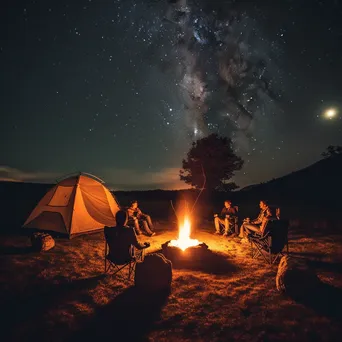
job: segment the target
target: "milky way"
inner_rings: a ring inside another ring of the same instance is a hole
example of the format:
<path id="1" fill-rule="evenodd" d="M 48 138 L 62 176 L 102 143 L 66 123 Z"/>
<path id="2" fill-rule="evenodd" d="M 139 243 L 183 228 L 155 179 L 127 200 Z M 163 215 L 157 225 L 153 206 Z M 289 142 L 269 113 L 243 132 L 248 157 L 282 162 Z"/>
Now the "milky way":
<path id="1" fill-rule="evenodd" d="M 262 122 L 262 116 L 273 116 L 275 111 L 279 111 L 278 101 L 282 90 L 280 86 L 282 74 L 276 66 L 277 59 L 281 57 L 280 48 L 275 42 L 269 43 L 259 31 L 256 20 L 250 17 L 245 11 L 225 2 L 224 12 L 217 2 L 215 6 L 210 5 L 210 1 L 166 1 L 158 7 L 151 1 L 149 10 L 154 13 L 155 20 L 141 22 L 133 20 L 136 24 L 138 33 L 147 42 L 149 55 L 155 55 L 163 71 L 175 79 L 183 107 L 184 123 L 188 129 L 187 133 L 191 139 L 199 138 L 214 130 L 224 134 L 232 135 L 238 149 L 249 150 L 250 142 L 256 142 L 254 134 L 258 120 Z M 139 15 L 142 11 L 135 2 L 131 15 Z M 272 47 L 273 56 L 270 52 Z"/>
<path id="2" fill-rule="evenodd" d="M 94 173 L 120 188 L 130 189 L 177 187 L 179 167 L 192 141 L 213 132 L 233 138 L 236 151 L 246 162 L 234 180 L 240 185 L 251 184 L 290 172 L 314 162 L 327 145 L 339 144 L 341 138 L 340 115 L 333 120 L 320 120 L 320 113 L 331 107 L 340 108 L 340 6 L 332 0 L 329 6 L 320 1 L 313 2 L 284 0 L 270 5 L 264 1 L 194 0 L 181 1 L 155 0 L 78 1 L 61 0 L 57 2 L 18 0 L 16 6 L 5 6 L 0 13 L 1 21 L 0 57 L 2 61 L 0 110 L 4 118 L 0 130 L 0 157 L 4 170 L 20 170 L 24 178 L 39 179 L 41 175 L 62 174 L 80 170 Z"/>

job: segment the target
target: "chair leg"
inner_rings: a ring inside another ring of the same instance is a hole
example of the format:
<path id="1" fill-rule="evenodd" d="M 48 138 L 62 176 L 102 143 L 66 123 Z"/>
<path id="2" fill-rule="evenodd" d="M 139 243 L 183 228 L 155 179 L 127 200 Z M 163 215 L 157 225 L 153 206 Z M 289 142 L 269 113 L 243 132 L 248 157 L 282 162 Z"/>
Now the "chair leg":
<path id="1" fill-rule="evenodd" d="M 130 262 L 126 264 L 121 266 L 120 267 L 114 264 L 112 264 L 110 265 L 115 267 L 115 271 L 112 274 L 113 276 L 117 274 L 123 270 L 127 267 L 128 269 L 128 274 L 126 279 L 129 280 L 131 280 L 132 276 L 134 273 L 134 268 L 135 262 Z M 108 270 L 110 268 L 109 266 Z"/>
<path id="2" fill-rule="evenodd" d="M 277 256 L 276 254 L 271 263 L 272 264 L 274 264 L 277 260 L 281 254 L 282 253 L 278 253 Z"/>
<path id="3" fill-rule="evenodd" d="M 108 246 L 106 240 L 105 241 L 104 256 L 104 273 L 107 273 L 111 267 L 111 263 L 107 259 L 107 254 Z M 108 264 L 108 268 L 107 266 Z"/>
<path id="4" fill-rule="evenodd" d="M 130 275 L 130 279 L 134 278 L 136 263 L 136 261 L 132 261 L 134 262 L 131 262 Z"/>
<path id="5" fill-rule="evenodd" d="M 252 256 L 253 260 L 257 255 L 258 252 L 257 248 L 253 242 L 251 240 L 251 246 Z"/>
<path id="6" fill-rule="evenodd" d="M 258 257 L 259 253 L 259 252 L 258 248 L 254 245 L 253 256 L 254 259 Z"/>
<path id="7" fill-rule="evenodd" d="M 112 265 L 115 267 L 115 271 L 111 274 L 113 275 L 116 275 L 117 274 L 123 270 L 128 266 L 129 268 L 129 264 L 127 262 L 127 264 L 120 266 L 120 267 L 114 264 Z"/>
<path id="8" fill-rule="evenodd" d="M 272 255 L 268 250 L 264 250 L 261 246 L 260 248 L 259 246 L 258 251 L 259 252 L 257 256 L 261 256 L 265 261 L 266 263 L 271 264 L 272 260 Z"/>
<path id="9" fill-rule="evenodd" d="M 262 251 L 262 247 L 260 246 L 256 243 L 254 243 L 251 241 L 253 253 L 252 256 L 252 258 L 257 258 L 258 256 L 262 256 L 267 262 L 267 258 L 266 260 L 265 257 Z"/>
<path id="10" fill-rule="evenodd" d="M 108 273 L 111 267 L 111 263 L 106 259 L 108 258 L 105 258 L 104 265 L 104 272 L 105 274 Z"/>
<path id="11" fill-rule="evenodd" d="M 115 275 L 126 268 L 127 266 L 128 268 L 128 280 L 131 280 L 135 270 L 136 261 L 131 261 L 123 265 L 119 266 L 109 260 L 108 261 L 105 257 L 104 265 L 104 269 L 105 273 L 108 273 L 111 267 L 112 268 L 113 266 L 114 270 L 114 271 L 110 274 L 114 276 Z"/>
<path id="12" fill-rule="evenodd" d="M 270 249 L 268 250 L 269 256 L 269 264 L 271 265 L 273 263 L 272 260 L 272 254 Z"/>
<path id="13" fill-rule="evenodd" d="M 132 270 L 132 261 L 129 265 L 128 270 L 128 280 L 132 279 L 131 278 Z"/>

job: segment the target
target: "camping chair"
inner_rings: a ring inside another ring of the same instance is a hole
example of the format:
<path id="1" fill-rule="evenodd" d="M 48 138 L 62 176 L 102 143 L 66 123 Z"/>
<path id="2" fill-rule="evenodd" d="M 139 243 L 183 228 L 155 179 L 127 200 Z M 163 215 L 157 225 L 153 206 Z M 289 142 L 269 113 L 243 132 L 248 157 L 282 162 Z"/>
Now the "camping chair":
<path id="1" fill-rule="evenodd" d="M 105 231 L 105 244 L 104 267 L 104 272 L 108 273 L 112 268 L 113 270 L 112 276 L 122 271 L 126 268 L 128 268 L 128 280 L 130 280 L 135 270 L 136 264 L 143 261 L 144 257 L 144 249 L 140 250 L 136 249 L 132 244 L 128 250 L 121 254 L 122 248 L 119 247 L 120 242 L 119 238 L 117 241 L 112 241 L 109 249 L 108 238 Z"/>
<path id="2" fill-rule="evenodd" d="M 274 219 L 270 219 L 267 223 L 263 235 L 259 236 L 254 234 L 249 234 L 247 238 L 251 246 L 251 250 L 252 258 L 262 256 L 266 262 L 270 264 L 274 264 L 280 256 L 284 256 L 284 249 L 286 246 L 286 253 L 289 253 L 288 238 L 288 232 L 289 222 L 286 220 Z"/>
<path id="3" fill-rule="evenodd" d="M 229 228 L 228 228 L 230 233 L 233 233 L 239 230 L 235 227 L 238 226 L 238 215 L 239 207 L 237 206 L 233 206 L 236 212 L 236 216 L 234 218 L 234 222 L 229 221 Z M 219 222 L 220 230 L 223 229 L 225 229 L 224 224 L 224 223 Z"/>

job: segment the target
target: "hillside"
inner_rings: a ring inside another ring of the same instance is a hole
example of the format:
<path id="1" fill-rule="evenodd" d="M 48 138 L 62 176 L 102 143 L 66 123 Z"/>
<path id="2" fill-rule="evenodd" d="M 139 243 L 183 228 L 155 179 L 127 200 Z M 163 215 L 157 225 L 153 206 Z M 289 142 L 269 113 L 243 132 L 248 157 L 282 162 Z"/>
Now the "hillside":
<path id="1" fill-rule="evenodd" d="M 272 180 L 268 182 L 249 186 L 237 192 L 238 199 L 246 197 L 250 198 L 267 198 L 278 201 L 285 200 L 297 201 L 333 206 L 341 206 L 342 178 L 342 155 L 338 155 L 333 157 L 323 159 L 303 169 L 291 173 L 285 176 Z"/>

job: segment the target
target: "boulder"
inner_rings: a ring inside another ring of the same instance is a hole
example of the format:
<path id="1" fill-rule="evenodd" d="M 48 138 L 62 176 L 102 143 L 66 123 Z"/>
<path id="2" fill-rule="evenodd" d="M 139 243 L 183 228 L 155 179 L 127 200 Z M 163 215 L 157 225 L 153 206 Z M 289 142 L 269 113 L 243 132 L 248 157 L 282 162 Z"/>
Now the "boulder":
<path id="1" fill-rule="evenodd" d="M 137 263 L 135 273 L 135 286 L 140 290 L 149 292 L 150 291 L 171 291 L 172 275 L 172 265 L 171 261 L 165 258 L 165 256 L 159 253 L 154 253 L 145 256 L 144 261 L 140 263 Z"/>
<path id="2" fill-rule="evenodd" d="M 319 280 L 317 276 L 313 270 L 309 268 L 307 264 L 304 260 L 292 258 L 286 255 L 282 257 L 279 264 L 277 273 L 276 278 L 276 287 L 278 291 L 292 295 L 301 296 L 313 289 L 317 287 Z"/>
<path id="3" fill-rule="evenodd" d="M 51 249 L 55 246 L 55 241 L 50 234 L 44 233 L 34 233 L 31 237 L 31 242 L 33 250 L 36 251 L 40 252 L 47 251 Z"/>

